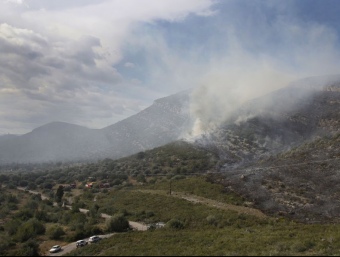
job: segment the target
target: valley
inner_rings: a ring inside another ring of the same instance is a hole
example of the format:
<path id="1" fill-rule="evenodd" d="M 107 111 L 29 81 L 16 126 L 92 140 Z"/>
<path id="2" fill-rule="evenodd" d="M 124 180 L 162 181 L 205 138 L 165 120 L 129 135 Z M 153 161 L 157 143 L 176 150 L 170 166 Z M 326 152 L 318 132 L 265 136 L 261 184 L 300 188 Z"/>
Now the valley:
<path id="1" fill-rule="evenodd" d="M 98 132 L 68 124 L 54 123 L 37 129 L 26 135 L 3 138 L 0 144 L 6 152 L 2 159 L 12 156 L 11 149 L 21 161 L 2 162 L 0 166 L 1 195 L 0 200 L 0 255 L 44 255 L 55 243 L 64 246 L 95 234 L 116 234 L 98 243 L 63 253 L 68 256 L 97 255 L 138 255 L 142 254 L 176 255 L 338 255 L 340 251 L 339 237 L 340 191 L 338 187 L 340 180 L 339 166 L 340 154 L 340 93 L 338 80 L 329 84 L 298 87 L 294 85 L 248 102 L 238 108 L 227 120 L 198 137 L 178 139 L 181 130 L 192 122 L 182 116 L 185 111 L 180 110 L 188 99 L 186 92 L 156 101 L 155 106 L 162 111 L 160 126 L 153 127 L 157 120 L 148 110 L 126 122 L 99 131 L 111 134 L 115 142 L 105 136 L 105 148 L 97 137 L 95 142 L 88 136 Z M 38 158 L 45 158 L 46 154 L 54 156 L 53 150 L 58 149 L 64 154 L 70 156 L 68 150 L 81 154 L 88 150 L 107 153 L 91 158 L 67 160 L 62 158 L 43 162 L 30 162 L 38 149 L 44 151 L 44 143 L 54 146 Z M 153 138 L 161 138 L 170 123 L 179 130 L 168 138 L 151 144 Z M 150 130 L 127 125 L 138 120 L 155 129 Z M 129 137 L 136 147 L 129 151 L 122 142 Z M 25 142 L 38 143 L 33 147 L 16 151 Z M 121 137 L 115 131 L 120 125 L 126 135 Z M 125 151 L 113 155 L 117 145 Z M 132 230 L 138 224 L 144 226 L 142 231 Z M 67 144 L 62 143 L 63 138 L 70 139 Z M 82 144 L 73 143 L 76 137 Z M 87 142 L 94 147 L 87 148 Z M 154 224 L 164 224 L 160 228 Z M 25 155 L 33 150 L 32 155 Z"/>

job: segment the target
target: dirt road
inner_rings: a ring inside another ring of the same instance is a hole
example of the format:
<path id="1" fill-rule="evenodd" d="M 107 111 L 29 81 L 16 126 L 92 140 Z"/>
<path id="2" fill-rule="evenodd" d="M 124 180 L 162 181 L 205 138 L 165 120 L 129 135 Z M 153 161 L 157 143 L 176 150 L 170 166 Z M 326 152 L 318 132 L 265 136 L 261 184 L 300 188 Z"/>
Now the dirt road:
<path id="1" fill-rule="evenodd" d="M 207 205 L 211 207 L 227 210 L 230 210 L 238 212 L 238 213 L 242 213 L 255 216 L 261 218 L 267 218 L 267 216 L 259 210 L 253 208 L 236 205 L 229 204 L 202 197 L 194 195 L 191 195 L 179 192 L 175 192 L 173 191 L 170 196 L 166 191 L 158 190 L 138 190 L 141 192 L 156 194 L 165 195 L 184 199 L 193 203 L 198 203 Z"/>
<path id="2" fill-rule="evenodd" d="M 75 242 L 62 246 L 62 250 L 57 253 L 48 253 L 44 256 L 61 256 L 70 252 L 76 249 L 76 242 Z M 112 234 L 100 235 L 98 236 L 102 238 L 103 239 L 108 238 L 114 235 L 114 233 L 110 233 Z M 88 238 L 83 239 L 86 241 L 87 241 L 90 239 Z M 86 247 L 85 245 L 84 247 Z"/>

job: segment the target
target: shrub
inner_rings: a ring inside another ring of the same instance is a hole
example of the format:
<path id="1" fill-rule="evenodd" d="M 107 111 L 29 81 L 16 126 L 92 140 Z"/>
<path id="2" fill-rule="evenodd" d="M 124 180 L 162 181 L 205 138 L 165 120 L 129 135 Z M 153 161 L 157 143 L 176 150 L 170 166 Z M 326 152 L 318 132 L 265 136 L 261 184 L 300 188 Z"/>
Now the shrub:
<path id="1" fill-rule="evenodd" d="M 57 225 L 50 227 L 47 232 L 48 235 L 51 240 L 59 240 L 64 234 L 65 236 L 65 233 L 63 229 L 59 226 L 55 226 Z"/>
<path id="2" fill-rule="evenodd" d="M 128 221 L 123 214 L 117 214 L 115 215 L 107 221 L 106 228 L 107 232 L 123 232 L 129 229 L 129 223 Z"/>
<path id="3" fill-rule="evenodd" d="M 218 222 L 215 216 L 211 215 L 209 215 L 206 219 L 208 223 L 208 224 L 212 225 L 217 226 Z"/>
<path id="4" fill-rule="evenodd" d="M 39 256 L 39 244 L 33 240 L 32 239 L 23 244 L 23 245 L 15 254 L 15 255 L 20 256 Z"/>
<path id="5" fill-rule="evenodd" d="M 16 219 L 12 219 L 14 220 L 11 220 L 5 224 L 5 231 L 9 234 L 7 235 L 12 236 L 16 234 L 18 229 L 21 225 L 22 224 L 20 220 Z"/>
<path id="6" fill-rule="evenodd" d="M 34 228 L 31 223 L 26 223 L 24 224 L 18 228 L 15 238 L 20 242 L 24 242 L 28 240 L 36 235 L 34 229 Z"/>
<path id="7" fill-rule="evenodd" d="M 177 219 L 171 219 L 171 220 L 167 222 L 166 227 L 174 229 L 183 229 L 184 227 L 184 223 L 181 221 Z"/>

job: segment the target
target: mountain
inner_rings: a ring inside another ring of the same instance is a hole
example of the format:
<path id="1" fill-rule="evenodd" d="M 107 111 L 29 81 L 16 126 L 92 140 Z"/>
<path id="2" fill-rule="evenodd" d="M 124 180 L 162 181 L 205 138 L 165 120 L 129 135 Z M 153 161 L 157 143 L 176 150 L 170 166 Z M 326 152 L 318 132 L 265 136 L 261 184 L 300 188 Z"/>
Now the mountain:
<path id="1" fill-rule="evenodd" d="M 11 134 L 3 134 L 5 135 L 0 135 L 0 142 L 7 141 L 5 140 L 11 139 L 17 137 L 17 135 Z"/>
<path id="2" fill-rule="evenodd" d="M 78 160 L 94 160 L 108 158 L 115 159 L 137 153 L 133 158 L 122 158 L 118 160 L 105 160 L 108 174 L 115 172 L 138 175 L 176 174 L 187 175 L 209 172 L 210 180 L 222 184 L 225 191 L 230 191 L 249 200 L 249 204 L 271 215 L 284 215 L 306 222 L 338 221 L 340 212 L 340 191 L 338 185 L 340 181 L 339 167 L 340 151 L 340 76 L 309 78 L 297 81 L 290 85 L 247 102 L 238 108 L 221 124 L 187 144 L 174 143 L 163 146 L 180 138 L 183 131 L 190 126 L 192 118 L 187 111 L 190 99 L 190 91 L 183 92 L 157 100 L 148 108 L 122 121 L 102 129 L 94 130 L 71 124 L 56 122 L 38 128 L 24 135 L 0 141 L 0 158 L 2 162 L 36 162 Z M 94 170 L 92 164 L 87 168 L 80 168 L 82 172 Z"/>
<path id="3" fill-rule="evenodd" d="M 340 76 L 330 76 L 303 79 L 295 82 L 288 86 L 247 102 L 232 113 L 227 120 L 208 133 L 204 134 L 195 141 L 196 145 L 203 147 L 218 154 L 225 169 L 238 167 L 255 161 L 259 159 L 283 152 L 315 138 L 339 131 L 339 86 Z M 93 161 L 106 158 L 116 159 L 163 145 L 178 140 L 190 126 L 193 118 L 189 115 L 190 91 L 186 91 L 156 100 L 150 107 L 126 119 L 101 129 L 89 129 L 81 126 L 59 122 L 51 123 L 40 127 L 27 134 L 4 140 L 0 140 L 0 163 L 24 163 L 60 161 Z"/>
<path id="4" fill-rule="evenodd" d="M 0 163 L 21 163 L 52 162 L 61 161 L 65 162 L 74 161 L 92 161 L 100 159 L 109 158 L 115 159 L 159 146 L 177 140 L 186 126 L 189 117 L 186 111 L 189 100 L 189 94 L 187 90 L 173 95 L 156 100 L 152 105 L 139 113 L 117 123 L 102 129 L 90 129 L 77 125 L 70 124 L 62 122 L 53 122 L 37 128 L 29 133 L 11 138 L 7 136 L 6 140 L 0 138 Z"/>
<path id="5" fill-rule="evenodd" d="M 76 125 L 60 122 L 53 122 L 35 129 L 31 132 L 5 141 L 0 143 L 0 159 L 2 163 L 7 163 L 16 162 L 21 163 L 59 161 L 69 161 L 79 159 L 87 154 L 96 137 L 95 131 L 87 128 Z"/>
<path id="6" fill-rule="evenodd" d="M 189 98 L 189 91 L 184 91 L 177 94 L 156 100 L 152 106 L 122 121 L 107 127 L 101 130 L 102 135 L 106 138 L 110 146 L 100 154 L 109 156 L 109 154 L 115 152 L 117 156 L 126 156 L 138 152 L 154 148 L 179 139 L 182 133 L 189 125 L 190 116 L 188 112 Z"/>

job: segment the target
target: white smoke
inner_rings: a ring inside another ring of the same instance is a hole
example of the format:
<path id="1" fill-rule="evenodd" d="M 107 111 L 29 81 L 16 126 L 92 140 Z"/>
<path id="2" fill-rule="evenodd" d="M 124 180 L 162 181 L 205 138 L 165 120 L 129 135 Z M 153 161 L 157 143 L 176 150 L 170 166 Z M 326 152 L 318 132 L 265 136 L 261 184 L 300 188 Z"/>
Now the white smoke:
<path id="1" fill-rule="evenodd" d="M 290 81 L 294 80 L 298 77 L 293 74 L 275 69 L 275 64 L 270 64 L 268 60 L 261 61 L 247 58 L 240 60 L 241 64 L 233 62 L 226 62 L 219 65 L 213 65 L 220 68 L 209 71 L 202 81 L 203 85 L 195 89 L 191 96 L 190 114 L 193 120 L 193 126 L 191 131 L 187 135 L 195 137 L 213 130 L 228 118 L 234 110 L 238 108 L 247 101 L 288 85 Z"/>

